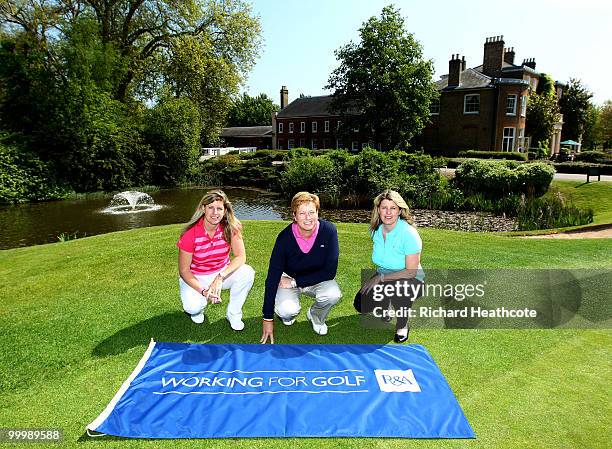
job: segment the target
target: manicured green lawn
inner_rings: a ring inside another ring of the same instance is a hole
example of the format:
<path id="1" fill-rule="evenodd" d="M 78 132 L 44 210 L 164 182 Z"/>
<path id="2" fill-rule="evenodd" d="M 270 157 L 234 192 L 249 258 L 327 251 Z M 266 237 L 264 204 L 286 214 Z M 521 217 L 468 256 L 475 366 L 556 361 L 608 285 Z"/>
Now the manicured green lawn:
<path id="1" fill-rule="evenodd" d="M 160 341 L 257 343 L 261 332 L 260 311 L 268 259 L 275 238 L 284 222 L 244 222 L 248 262 L 257 270 L 256 282 L 245 307 L 245 332 L 232 333 L 224 318 L 224 307 L 209 307 L 204 325 L 195 325 L 182 313 L 178 294 L 175 243 L 180 226 L 176 225 L 125 231 L 66 242 L 0 252 L 0 392 L 2 399 L 0 427 L 58 427 L 64 430 L 64 447 L 202 447 L 287 448 L 335 447 L 460 448 L 601 448 L 610 447 L 612 331 L 606 330 L 466 330 L 414 329 L 410 342 L 426 345 L 448 380 L 478 437 L 474 440 L 314 439 L 177 440 L 165 441 L 87 439 L 84 427 L 100 413 L 135 366 L 152 337 Z M 422 229 L 424 248 L 422 261 L 424 268 L 612 268 L 612 240 L 530 240 L 491 235 Z M 341 254 L 338 281 L 346 297 L 332 312 L 327 337 L 315 336 L 302 313 L 293 327 L 275 326 L 278 343 L 390 343 L 393 334 L 387 330 L 363 330 L 352 308 L 352 296 L 359 285 L 359 270 L 369 266 L 370 244 L 365 224 L 340 224 L 339 231 Z"/>
<path id="2" fill-rule="evenodd" d="M 608 182 L 593 182 L 587 183 L 580 181 L 553 181 L 549 190 L 546 195 L 550 195 L 557 191 L 561 193 L 566 197 L 570 198 L 576 206 L 586 208 L 592 208 L 594 212 L 594 224 L 599 224 L 612 223 L 612 183 Z"/>

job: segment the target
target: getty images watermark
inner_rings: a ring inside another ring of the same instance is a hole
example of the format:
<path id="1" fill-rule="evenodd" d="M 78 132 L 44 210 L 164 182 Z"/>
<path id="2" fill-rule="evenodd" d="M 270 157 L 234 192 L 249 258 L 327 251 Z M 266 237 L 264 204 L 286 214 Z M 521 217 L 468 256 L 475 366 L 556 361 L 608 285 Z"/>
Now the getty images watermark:
<path id="1" fill-rule="evenodd" d="M 408 318 L 412 327 L 455 328 L 525 328 L 610 328 L 612 323 L 608 301 L 609 295 L 612 290 L 612 270 L 545 270 L 541 269 L 485 270 L 427 270 L 424 282 L 411 278 L 384 277 L 382 282 L 372 284 L 355 297 L 355 306 L 362 314 L 362 325 L 369 328 L 389 327 L 389 320 Z M 362 270 L 362 285 L 367 285 L 374 272 L 370 270 Z"/>

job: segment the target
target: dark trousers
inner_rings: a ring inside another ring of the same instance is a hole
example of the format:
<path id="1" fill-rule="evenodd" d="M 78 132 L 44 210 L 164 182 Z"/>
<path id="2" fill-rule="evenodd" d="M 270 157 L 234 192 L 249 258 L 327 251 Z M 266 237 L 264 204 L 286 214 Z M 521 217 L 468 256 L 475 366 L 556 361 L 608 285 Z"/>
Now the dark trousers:
<path id="1" fill-rule="evenodd" d="M 362 293 L 361 289 L 356 293 L 353 304 L 356 311 L 363 314 L 372 313 L 375 308 L 379 307 L 383 310 L 388 310 L 390 303 L 396 312 L 402 309 L 406 311 L 411 308 L 414 301 L 419 297 L 423 295 L 424 283 L 416 278 L 406 278 L 408 279 L 387 280 L 377 285 L 382 285 L 381 289 L 384 291 L 385 286 L 390 285 L 394 288 L 399 281 L 404 288 L 402 288 L 401 294 L 382 295 L 382 298 L 375 298 L 374 289 L 370 290 L 367 294 Z M 396 329 L 401 329 L 407 326 L 408 320 L 408 316 L 401 316 L 396 318 Z M 413 296 L 413 292 L 418 293 Z"/>

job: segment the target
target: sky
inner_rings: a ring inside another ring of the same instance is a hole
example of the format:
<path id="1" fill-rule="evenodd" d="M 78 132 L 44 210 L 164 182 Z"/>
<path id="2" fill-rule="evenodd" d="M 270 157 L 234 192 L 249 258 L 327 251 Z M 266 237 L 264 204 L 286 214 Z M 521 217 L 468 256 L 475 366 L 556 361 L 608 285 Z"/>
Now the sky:
<path id="1" fill-rule="evenodd" d="M 339 64 L 333 52 L 350 41 L 359 42 L 359 28 L 370 16 L 379 16 L 383 7 L 388 4 L 394 4 L 405 19 L 405 27 L 422 45 L 425 58 L 434 61 L 435 79 L 448 72 L 448 61 L 455 52 L 465 57 L 469 68 L 482 64 L 484 42 L 487 37 L 503 35 L 506 47 L 514 47 L 516 64 L 528 58 L 535 58 L 536 70 L 550 74 L 555 80 L 567 83 L 570 78 L 577 78 L 594 94 L 593 103 L 600 105 L 612 97 L 612 0 L 531 0 L 519 2 L 497 2 L 489 0 L 439 1 L 421 0 L 251 0 L 253 12 L 260 19 L 263 43 L 259 59 L 250 73 L 243 90 L 252 96 L 264 93 L 280 104 L 280 86 L 287 85 L 290 103 L 301 94 L 313 96 L 331 94 L 324 88 L 331 73 Z"/>

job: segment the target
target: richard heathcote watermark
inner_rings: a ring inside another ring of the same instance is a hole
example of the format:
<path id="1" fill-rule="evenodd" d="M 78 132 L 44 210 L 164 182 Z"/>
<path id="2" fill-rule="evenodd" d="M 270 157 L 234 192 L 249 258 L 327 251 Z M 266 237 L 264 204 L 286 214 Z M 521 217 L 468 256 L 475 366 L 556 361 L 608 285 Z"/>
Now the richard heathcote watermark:
<path id="1" fill-rule="evenodd" d="M 407 278 L 393 279 L 386 278 L 356 299 L 356 307 L 363 312 L 362 324 L 367 327 L 377 327 L 386 326 L 389 319 L 408 317 L 413 327 L 471 328 L 610 328 L 612 323 L 608 304 L 608 300 L 612 287 L 612 270 L 556 270 L 514 269 L 510 270 L 427 270 L 425 282 Z M 362 286 L 374 275 L 373 270 L 362 270 Z"/>

